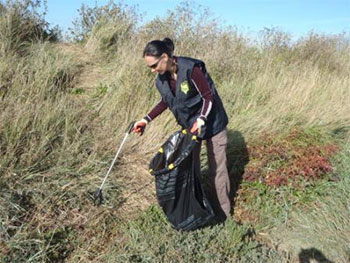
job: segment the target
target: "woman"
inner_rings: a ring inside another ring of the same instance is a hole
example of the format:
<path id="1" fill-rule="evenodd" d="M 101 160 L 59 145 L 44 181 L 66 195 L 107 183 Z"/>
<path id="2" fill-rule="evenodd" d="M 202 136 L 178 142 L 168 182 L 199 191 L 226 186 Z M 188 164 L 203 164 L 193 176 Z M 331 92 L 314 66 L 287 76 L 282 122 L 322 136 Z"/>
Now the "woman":
<path id="1" fill-rule="evenodd" d="M 209 198 L 212 204 L 214 211 L 219 218 L 224 220 L 230 213 L 231 206 L 229 197 L 230 185 L 226 162 L 227 131 L 226 130 L 228 119 L 221 100 L 210 76 L 206 70 L 205 65 L 202 61 L 187 57 L 173 56 L 174 46 L 173 41 L 166 37 L 163 41 L 157 40 L 152 41 L 147 44 L 144 50 L 143 55 L 145 62 L 152 72 L 158 73 L 156 81 L 156 86 L 161 96 L 159 103 L 142 119 L 135 123 L 133 131 L 142 135 L 147 124 L 153 120 L 166 109 L 169 108 L 174 115 L 179 125 L 183 128 L 189 129 L 193 134 L 197 134 L 199 138 L 206 140 L 209 164 L 211 184 L 216 186 L 211 192 Z M 193 152 L 194 156 L 196 175 L 200 174 L 200 144 Z"/>

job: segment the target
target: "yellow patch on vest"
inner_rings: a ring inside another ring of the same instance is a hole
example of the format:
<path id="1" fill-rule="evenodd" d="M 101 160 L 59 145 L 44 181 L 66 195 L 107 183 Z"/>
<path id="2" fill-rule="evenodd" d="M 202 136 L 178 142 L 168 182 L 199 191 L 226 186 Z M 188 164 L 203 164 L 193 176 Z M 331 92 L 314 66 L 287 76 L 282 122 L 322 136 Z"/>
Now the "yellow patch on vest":
<path id="1" fill-rule="evenodd" d="M 181 86 L 181 91 L 186 94 L 187 94 L 189 90 L 189 86 L 187 81 L 185 81 L 181 83 L 180 88 Z"/>

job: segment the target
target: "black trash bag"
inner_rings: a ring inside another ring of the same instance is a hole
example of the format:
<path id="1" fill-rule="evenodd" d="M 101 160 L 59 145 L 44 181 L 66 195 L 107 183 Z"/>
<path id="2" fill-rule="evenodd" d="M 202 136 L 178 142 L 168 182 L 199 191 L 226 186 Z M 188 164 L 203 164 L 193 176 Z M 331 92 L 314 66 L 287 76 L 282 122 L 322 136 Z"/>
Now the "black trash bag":
<path id="1" fill-rule="evenodd" d="M 158 202 L 162 208 L 168 219 L 174 228 L 178 230 L 193 230 L 203 226 L 211 222 L 214 217 L 214 213 L 210 204 L 205 196 L 200 180 L 195 174 L 192 152 L 194 148 L 198 143 L 197 137 L 193 135 L 187 130 L 175 132 L 162 146 L 159 151 L 150 162 L 150 171 L 152 175 L 155 175 L 156 191 Z"/>

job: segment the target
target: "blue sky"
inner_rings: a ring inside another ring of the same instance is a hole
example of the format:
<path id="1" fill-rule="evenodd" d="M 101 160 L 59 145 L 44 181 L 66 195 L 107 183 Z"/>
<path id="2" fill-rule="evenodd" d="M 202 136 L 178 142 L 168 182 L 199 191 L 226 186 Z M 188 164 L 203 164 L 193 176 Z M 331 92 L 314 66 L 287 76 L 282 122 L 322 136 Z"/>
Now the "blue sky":
<path id="1" fill-rule="evenodd" d="M 251 33 L 257 32 L 265 27 L 269 28 L 276 27 L 290 33 L 297 38 L 311 31 L 330 34 L 336 34 L 345 31 L 350 33 L 350 0 L 200 0 L 194 2 L 208 8 L 212 13 L 213 17 L 218 18 L 225 25 L 230 25 L 235 26 L 240 30 L 244 32 Z M 45 19 L 52 25 L 58 24 L 61 28 L 66 29 L 70 26 L 73 19 L 78 16 L 78 10 L 82 3 L 93 6 L 97 3 L 98 6 L 108 3 L 108 0 L 48 0 L 48 13 Z M 137 13 L 145 13 L 144 23 L 158 16 L 162 17 L 167 14 L 167 10 L 172 9 L 184 0 L 154 0 L 130 1 L 124 0 L 123 3 L 132 6 L 137 6 Z"/>

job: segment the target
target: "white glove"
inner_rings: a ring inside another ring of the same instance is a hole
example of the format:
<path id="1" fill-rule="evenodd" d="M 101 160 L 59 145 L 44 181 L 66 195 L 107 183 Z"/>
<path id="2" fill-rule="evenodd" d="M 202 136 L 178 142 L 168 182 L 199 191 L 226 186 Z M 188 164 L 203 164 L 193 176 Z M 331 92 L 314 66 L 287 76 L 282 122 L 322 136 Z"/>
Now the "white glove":
<path id="1" fill-rule="evenodd" d="M 196 121 L 194 123 L 190 131 L 191 131 L 191 133 L 199 135 L 201 131 L 201 128 L 205 125 L 205 121 L 204 117 L 198 117 Z"/>

